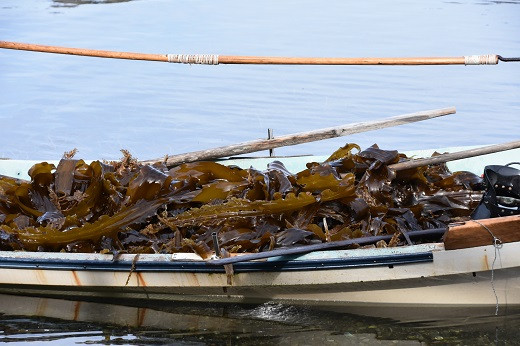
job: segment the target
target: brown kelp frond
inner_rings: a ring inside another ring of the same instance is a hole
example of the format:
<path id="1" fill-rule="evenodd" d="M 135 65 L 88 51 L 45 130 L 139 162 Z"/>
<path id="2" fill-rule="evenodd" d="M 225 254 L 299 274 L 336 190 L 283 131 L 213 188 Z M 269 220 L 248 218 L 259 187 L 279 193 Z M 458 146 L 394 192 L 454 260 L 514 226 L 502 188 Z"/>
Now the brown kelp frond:
<path id="1" fill-rule="evenodd" d="M 213 233 L 217 233 L 221 247 L 228 252 L 259 252 L 275 248 L 334 241 L 374 235 L 392 235 L 392 240 L 375 245 L 381 247 L 405 244 L 407 233 L 419 229 L 443 227 L 452 221 L 466 219 L 481 198 L 482 178 L 468 172 L 451 173 L 443 164 L 395 172 L 387 166 L 408 159 L 394 150 L 384 150 L 374 145 L 362 151 L 356 144 L 349 144 L 335 151 L 324 163 L 310 162 L 302 172 L 289 172 L 282 162 L 274 161 L 264 171 L 225 166 L 215 162 L 199 162 L 184 164 L 168 170 L 164 164 L 142 165 L 124 149 L 121 161 L 108 163 L 94 161 L 89 164 L 73 158 L 75 150 L 65 154 L 57 167 L 44 162 L 30 168 L 31 182 L 25 182 L 6 177 L 0 178 L 0 250 L 11 250 L 122 253 L 151 253 L 194 252 L 207 259 L 213 252 Z"/>

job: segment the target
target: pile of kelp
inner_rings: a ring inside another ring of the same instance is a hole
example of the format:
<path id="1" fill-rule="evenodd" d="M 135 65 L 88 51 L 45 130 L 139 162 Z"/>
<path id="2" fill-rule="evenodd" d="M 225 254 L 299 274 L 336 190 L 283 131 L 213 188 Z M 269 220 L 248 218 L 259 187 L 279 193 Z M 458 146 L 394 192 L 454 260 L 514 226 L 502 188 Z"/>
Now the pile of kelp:
<path id="1" fill-rule="evenodd" d="M 406 243 L 402 235 L 417 230 L 444 227 L 449 223 L 467 218 L 482 196 L 482 179 L 469 172 L 450 173 L 444 164 L 395 172 L 388 165 L 406 160 L 406 156 L 395 151 L 382 150 L 375 145 L 363 151 L 355 144 L 347 144 L 322 163 L 308 163 L 306 169 L 296 174 L 289 172 L 280 161 L 272 162 L 265 171 L 226 166 L 213 162 L 186 163 L 168 170 L 164 163 L 141 165 L 128 154 L 119 162 L 93 162 L 88 164 L 69 155 L 57 165 L 38 163 L 30 169 L 31 182 L 4 177 L 0 179 L 0 250 L 11 250 L 122 253 L 160 253 L 193 252 L 205 258 L 213 254 L 213 233 L 217 234 L 220 247 L 229 252 L 257 252 L 279 248 L 377 235 L 394 235 L 389 242 L 380 242 L 377 246 L 394 246 Z"/>

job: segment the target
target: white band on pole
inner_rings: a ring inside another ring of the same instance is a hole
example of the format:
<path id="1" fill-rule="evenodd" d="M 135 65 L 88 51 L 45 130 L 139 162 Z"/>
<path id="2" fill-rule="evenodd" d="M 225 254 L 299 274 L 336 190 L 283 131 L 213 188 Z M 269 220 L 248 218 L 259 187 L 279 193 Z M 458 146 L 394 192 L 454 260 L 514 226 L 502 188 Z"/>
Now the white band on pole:
<path id="1" fill-rule="evenodd" d="M 464 56 L 465 60 L 465 65 L 475 65 L 486 64 L 493 65 L 498 64 L 498 56 L 496 55 L 473 55 L 469 56 Z"/>
<path id="2" fill-rule="evenodd" d="M 173 63 L 196 64 L 201 64 L 218 65 L 218 55 L 210 54 L 167 54 L 168 62 Z"/>

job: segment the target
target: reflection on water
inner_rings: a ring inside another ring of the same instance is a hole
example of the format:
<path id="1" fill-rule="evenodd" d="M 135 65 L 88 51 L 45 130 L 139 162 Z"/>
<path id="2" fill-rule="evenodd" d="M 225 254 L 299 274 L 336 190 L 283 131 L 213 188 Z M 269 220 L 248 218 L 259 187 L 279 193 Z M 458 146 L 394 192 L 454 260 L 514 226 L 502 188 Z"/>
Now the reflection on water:
<path id="1" fill-rule="evenodd" d="M 520 4 L 520 0 L 512 0 L 506 1 L 508 0 L 503 1 L 497 0 L 489 0 L 485 2 L 481 2 L 478 4 L 485 4 L 483 5 L 492 4 Z"/>
<path id="2" fill-rule="evenodd" d="M 520 310 L 503 310 L 501 316 L 491 316 L 488 311 L 469 310 L 459 311 L 459 316 L 455 317 L 452 309 L 437 310 L 437 316 L 427 311 L 421 311 L 422 322 L 409 322 L 409 315 L 403 322 L 387 318 L 362 316 L 343 311 L 322 310 L 318 307 L 299 307 L 268 303 L 254 306 L 189 303 L 178 303 L 150 302 L 137 304 L 126 301 L 108 303 L 0 295 L 0 342 L 45 342 L 54 341 L 96 344 L 156 344 L 160 343 L 213 344 L 299 344 L 310 345 L 322 343 L 338 345 L 378 344 L 383 345 L 398 344 L 412 345 L 428 343 L 487 345 L 495 343 L 516 342 L 520 317 Z M 377 309 L 373 308 L 370 315 L 378 315 Z M 441 310 L 450 317 L 442 317 Z"/>
<path id="3" fill-rule="evenodd" d="M 80 5 L 89 4 L 106 4 L 115 3 L 128 2 L 133 0 L 51 0 L 54 2 L 53 7 L 75 7 Z"/>

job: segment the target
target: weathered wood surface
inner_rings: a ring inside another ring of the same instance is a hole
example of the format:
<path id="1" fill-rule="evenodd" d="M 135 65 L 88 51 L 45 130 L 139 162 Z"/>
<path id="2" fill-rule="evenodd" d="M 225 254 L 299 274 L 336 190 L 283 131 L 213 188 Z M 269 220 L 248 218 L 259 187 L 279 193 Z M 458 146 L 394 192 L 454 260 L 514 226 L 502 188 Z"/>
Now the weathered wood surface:
<path id="1" fill-rule="evenodd" d="M 167 158 L 166 163 L 169 167 L 184 163 L 205 160 L 210 160 L 271 149 L 284 146 L 289 146 L 343 136 L 385 128 L 426 120 L 446 115 L 456 113 L 455 107 L 449 107 L 447 108 L 424 111 L 396 116 L 378 120 L 348 124 L 339 126 L 298 133 L 277 137 L 270 139 L 257 140 L 204 150 L 171 156 Z M 142 161 L 142 163 L 149 164 L 157 162 L 163 162 L 165 159 L 157 159 Z"/>
<path id="2" fill-rule="evenodd" d="M 424 166 L 443 163 L 456 160 L 483 155 L 504 151 L 513 149 L 520 148 L 520 140 L 511 142 L 472 149 L 451 153 L 443 154 L 428 158 L 415 159 L 390 165 L 388 166 L 397 171 L 409 169 Z"/>
<path id="3" fill-rule="evenodd" d="M 510 216 L 479 220 L 475 220 L 468 221 L 463 224 L 450 227 L 445 237 L 444 242 L 446 250 L 451 250 L 475 247 L 480 246 L 492 245 L 495 241 L 489 231 L 503 243 L 520 241 L 520 214 L 514 216 Z M 488 232 L 485 227 L 489 228 Z"/>

